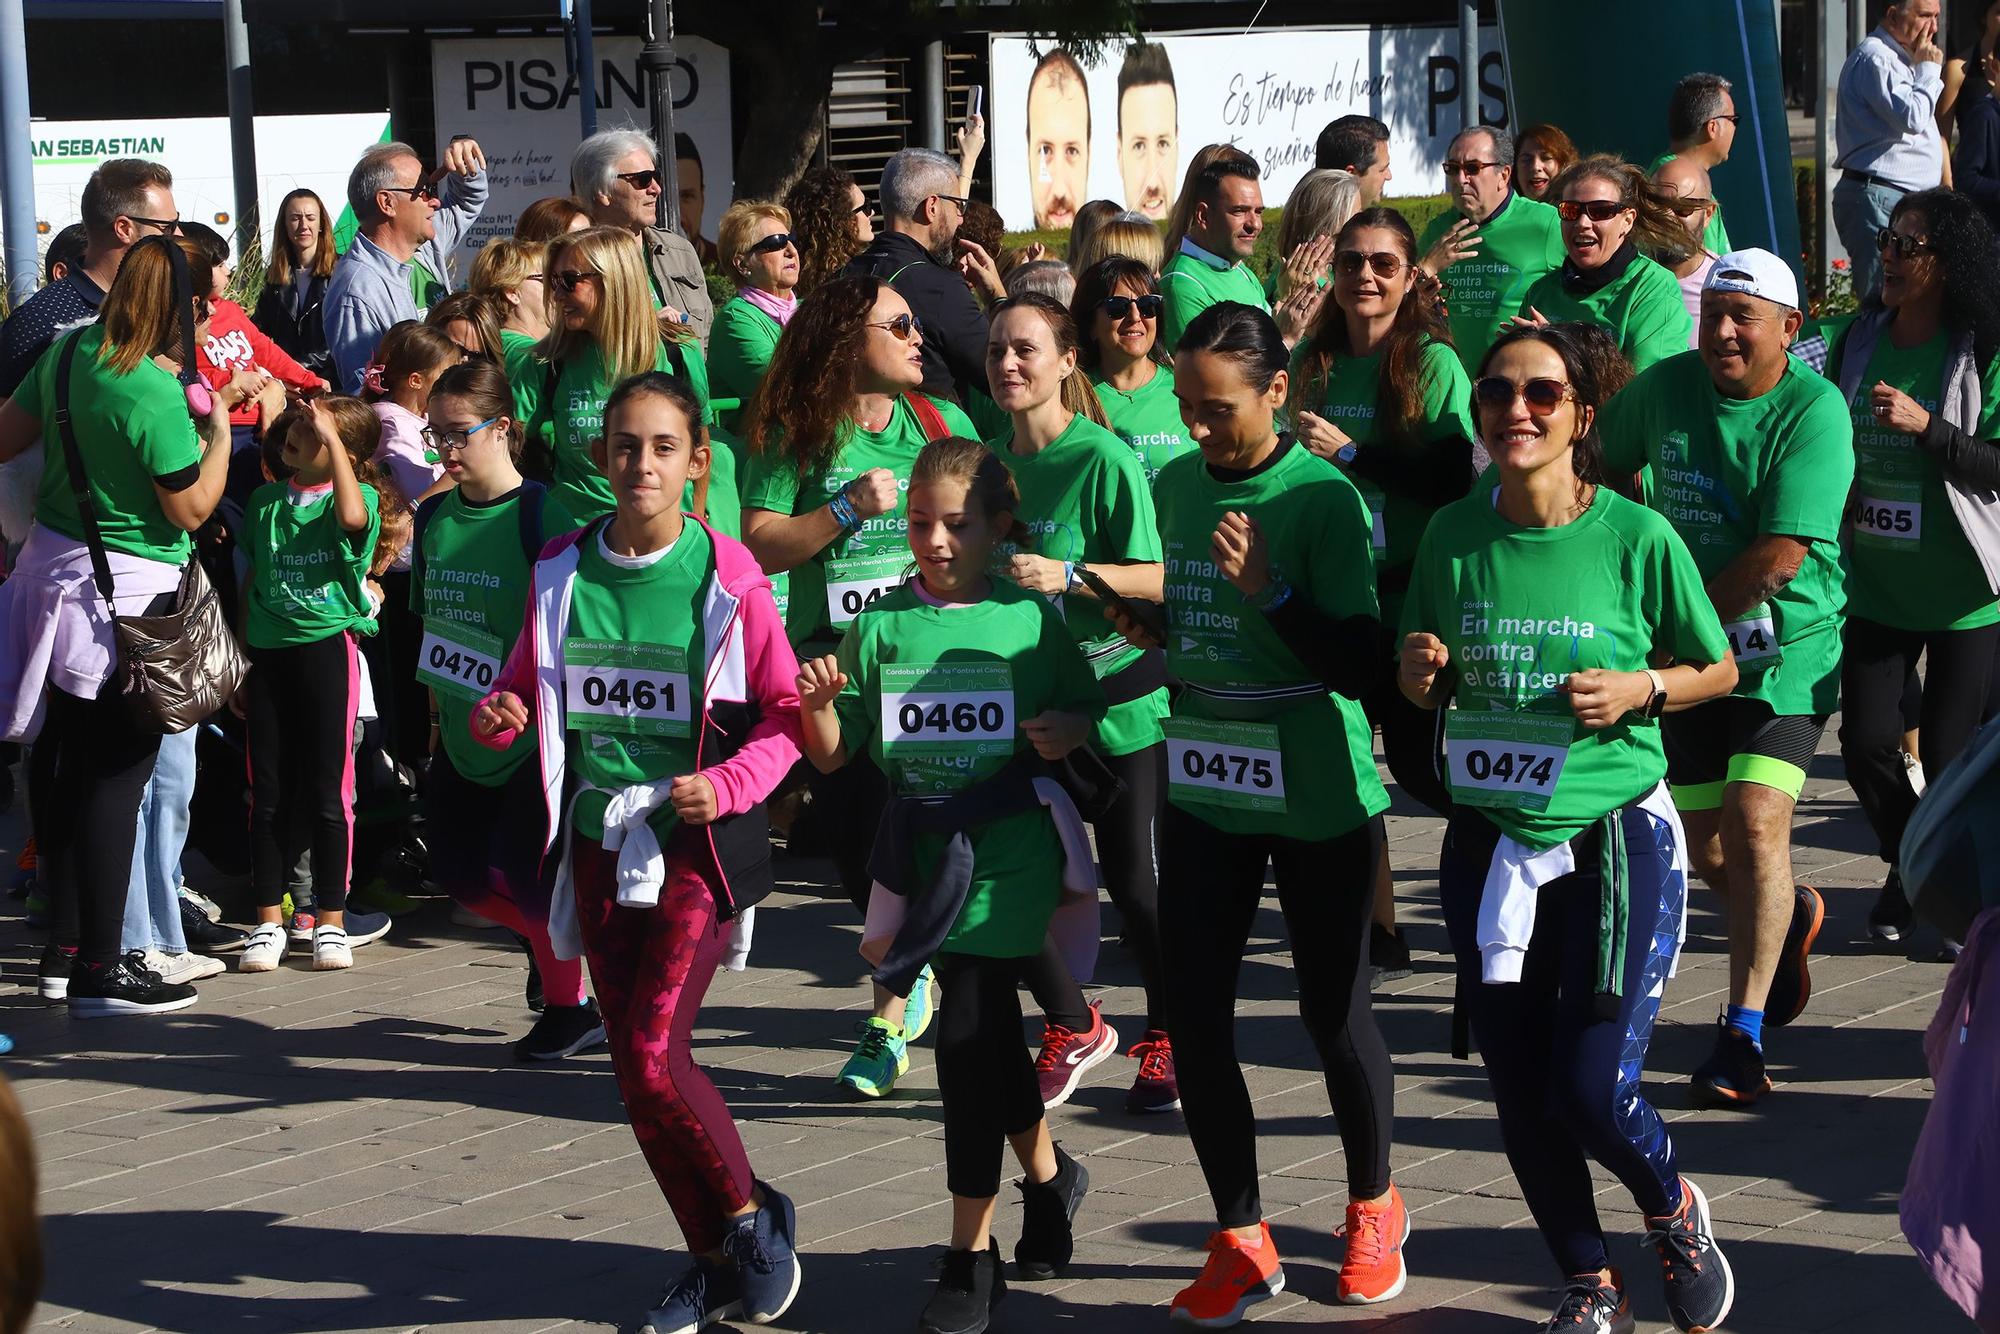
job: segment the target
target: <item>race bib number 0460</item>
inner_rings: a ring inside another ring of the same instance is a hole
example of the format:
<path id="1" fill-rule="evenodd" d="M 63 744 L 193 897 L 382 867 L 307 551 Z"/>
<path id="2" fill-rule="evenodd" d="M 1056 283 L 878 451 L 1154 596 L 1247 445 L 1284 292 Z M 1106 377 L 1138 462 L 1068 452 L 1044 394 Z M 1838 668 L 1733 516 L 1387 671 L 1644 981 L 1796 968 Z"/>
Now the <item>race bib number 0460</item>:
<path id="1" fill-rule="evenodd" d="M 1170 718 L 1164 722 L 1167 743 L 1170 795 L 1185 802 L 1282 815 L 1287 808 L 1279 730 L 1275 724 Z"/>
<path id="2" fill-rule="evenodd" d="M 1577 728 L 1573 718 L 1506 711 L 1454 710 L 1448 712 L 1445 745 L 1449 781 L 1454 799 L 1462 804 L 1538 812 L 1547 809 L 1555 792 Z"/>
<path id="3" fill-rule="evenodd" d="M 463 699 L 476 701 L 491 691 L 498 676 L 504 650 L 500 640 L 470 625 L 427 618 L 418 661 L 418 678 L 436 690 Z"/>
<path id="4" fill-rule="evenodd" d="M 692 735 L 692 713 L 686 652 L 680 647 L 637 643 L 615 643 L 572 639 L 566 642 L 564 670 L 565 706 L 573 729 L 598 733 L 619 732 L 647 736 L 685 738 Z"/>
<path id="5" fill-rule="evenodd" d="M 1011 756 L 1016 748 L 1016 720 L 1011 668 L 1005 663 L 969 664 L 884 665 L 881 670 L 881 726 L 885 753 L 894 756 Z"/>

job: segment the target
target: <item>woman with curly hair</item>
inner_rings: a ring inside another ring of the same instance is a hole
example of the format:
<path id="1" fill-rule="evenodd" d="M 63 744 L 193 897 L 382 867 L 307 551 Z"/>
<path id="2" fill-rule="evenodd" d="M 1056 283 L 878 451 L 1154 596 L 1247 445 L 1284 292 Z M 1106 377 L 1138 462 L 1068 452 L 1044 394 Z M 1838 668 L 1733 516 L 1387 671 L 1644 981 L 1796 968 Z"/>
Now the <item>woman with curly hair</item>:
<path id="1" fill-rule="evenodd" d="M 1849 511 L 1849 571 L 1840 739 L 1846 771 L 1891 870 L 1869 922 L 1878 937 L 1897 941 L 1912 917 L 1897 870 L 1903 830 L 1917 801 L 1903 769 L 1901 700 L 1905 679 L 1921 653 L 1926 661 L 1919 726 L 1927 772 L 1941 773 L 1988 714 L 1986 686 L 2000 636 L 2000 501 L 2000 287 L 1993 263 L 1994 233 L 1976 203 L 1955 191 L 1935 189 L 1905 195 L 1878 236 L 1883 282 L 1830 352 L 1827 371 L 1850 403 L 1856 458 L 1855 493 Z"/>
<path id="2" fill-rule="evenodd" d="M 926 443 L 947 437 L 979 438 L 972 423 L 956 405 L 922 394 L 921 327 L 895 289 L 873 277 L 839 277 L 800 302 L 748 411 L 744 433 L 751 452 L 742 493 L 744 540 L 768 575 L 791 574 L 786 612 L 788 636 L 803 661 L 832 654 L 855 615 L 904 582 L 911 566 L 905 532 L 905 496 L 912 467 Z M 837 841 L 834 855 L 851 902 L 864 915 L 873 881 L 867 863 L 887 790 L 880 771 L 858 755 L 844 770 L 810 778 L 816 815 Z M 907 1045 L 927 1027 L 933 1008 L 927 969 L 905 1002 L 877 983 L 875 1013 L 863 1025 L 861 1042 L 838 1079 L 845 1088 L 868 1098 L 885 1095 L 908 1065 Z"/>
<path id="3" fill-rule="evenodd" d="M 792 232 L 800 252 L 796 294 L 803 297 L 837 275 L 875 237 L 874 210 L 851 174 L 836 168 L 824 167 L 808 170 L 786 194 L 783 203 L 791 218 Z"/>

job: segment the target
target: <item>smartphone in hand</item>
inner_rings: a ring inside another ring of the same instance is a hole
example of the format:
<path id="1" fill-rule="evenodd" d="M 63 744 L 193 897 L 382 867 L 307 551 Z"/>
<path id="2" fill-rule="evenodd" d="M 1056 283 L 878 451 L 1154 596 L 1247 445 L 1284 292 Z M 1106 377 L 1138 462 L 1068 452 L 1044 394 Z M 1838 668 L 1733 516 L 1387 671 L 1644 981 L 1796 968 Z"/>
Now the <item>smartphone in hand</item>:
<path id="1" fill-rule="evenodd" d="M 1112 607 L 1138 627 L 1157 645 L 1164 646 L 1166 641 L 1164 609 L 1160 604 L 1131 601 L 1119 594 L 1100 576 L 1086 567 L 1080 565 L 1076 567 L 1076 576 L 1106 606 Z"/>

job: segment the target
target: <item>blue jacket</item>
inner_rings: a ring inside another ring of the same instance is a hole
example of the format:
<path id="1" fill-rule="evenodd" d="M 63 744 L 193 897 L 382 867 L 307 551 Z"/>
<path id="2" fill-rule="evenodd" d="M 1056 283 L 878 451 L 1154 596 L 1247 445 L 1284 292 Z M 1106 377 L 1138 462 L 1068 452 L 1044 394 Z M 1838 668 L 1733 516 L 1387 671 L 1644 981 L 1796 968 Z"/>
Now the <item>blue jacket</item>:
<path id="1" fill-rule="evenodd" d="M 1960 145 L 1953 159 L 1954 187 L 1979 204 L 1989 220 L 2000 226 L 2000 101 L 1990 89 L 1959 111 Z"/>
<path id="2" fill-rule="evenodd" d="M 333 384 L 341 393 L 360 393 L 365 373 L 383 334 L 397 322 L 422 318 L 411 287 L 411 271 L 416 260 L 398 261 L 357 232 L 353 245 L 337 262 L 326 289 L 323 310 L 324 332 L 333 363 Z M 418 257 L 448 256 L 483 211 L 488 189 L 485 172 L 468 177 L 448 175 L 443 182 L 441 204 L 434 216 L 435 238 L 419 249 Z"/>

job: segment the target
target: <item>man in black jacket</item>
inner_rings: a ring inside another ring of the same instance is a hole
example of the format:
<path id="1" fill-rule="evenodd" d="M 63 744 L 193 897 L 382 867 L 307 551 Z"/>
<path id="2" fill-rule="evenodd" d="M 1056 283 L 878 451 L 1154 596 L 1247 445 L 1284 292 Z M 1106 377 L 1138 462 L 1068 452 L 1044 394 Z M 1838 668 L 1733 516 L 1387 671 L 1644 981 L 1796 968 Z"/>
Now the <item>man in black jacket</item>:
<path id="1" fill-rule="evenodd" d="M 922 326 L 923 392 L 963 404 L 968 391 L 988 392 L 984 358 L 989 324 L 968 286 L 968 276 L 996 301 L 1006 295 L 993 260 L 980 245 L 957 237 L 967 200 L 950 192 L 959 188 L 959 164 L 944 154 L 928 149 L 905 149 L 890 158 L 882 172 L 880 196 L 887 227 L 847 266 L 848 275 L 881 277 L 904 298 Z"/>

